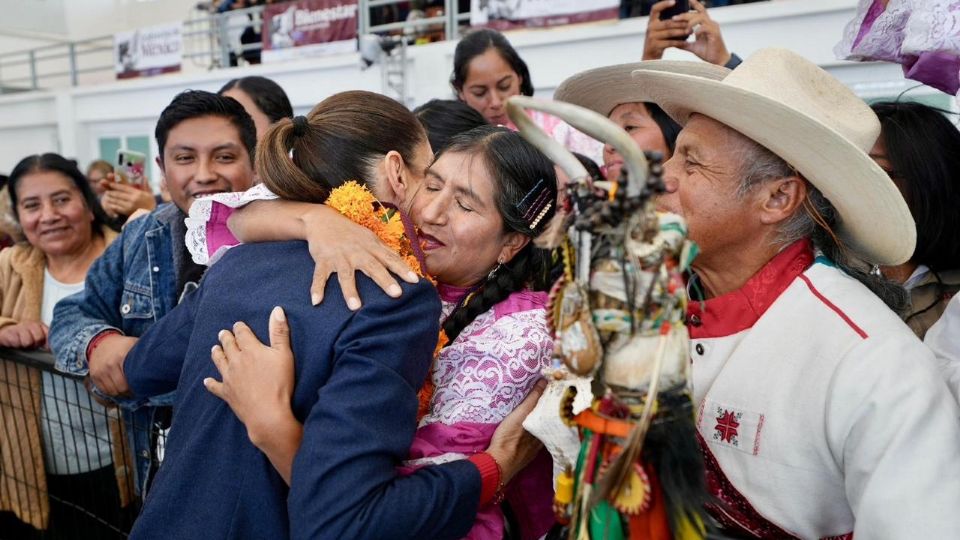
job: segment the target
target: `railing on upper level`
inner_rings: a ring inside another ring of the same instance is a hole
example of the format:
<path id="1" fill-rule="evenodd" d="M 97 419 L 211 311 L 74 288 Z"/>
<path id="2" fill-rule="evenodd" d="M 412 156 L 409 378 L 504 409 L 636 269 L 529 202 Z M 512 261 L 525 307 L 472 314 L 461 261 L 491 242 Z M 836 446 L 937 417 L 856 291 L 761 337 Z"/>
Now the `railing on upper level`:
<path id="1" fill-rule="evenodd" d="M 113 35 L 105 35 L 78 41 L 54 44 L 27 50 L 0 54 L 0 93 L 9 93 L 67 86 L 79 86 L 89 82 L 112 80 L 115 67 Z M 258 39 L 242 44 L 239 37 L 249 26 L 258 36 L 263 24 L 263 5 L 219 13 L 199 13 L 183 22 L 183 62 L 208 70 L 234 66 L 243 62 L 258 63 L 263 43 Z M 359 0 L 358 36 L 370 33 L 415 35 L 425 32 L 440 34 L 442 40 L 459 37 L 460 25 L 469 21 L 469 13 L 458 13 L 458 0 L 445 0 L 442 10 L 431 10 L 431 16 L 411 17 L 405 21 L 373 24 L 375 10 L 402 3 L 406 0 Z"/>
<path id="2" fill-rule="evenodd" d="M 435 14 L 422 16 L 408 17 L 408 20 L 389 23 L 371 24 L 373 8 L 389 6 L 403 3 L 407 0 L 367 0 L 361 3 L 360 15 L 358 25 L 358 34 L 376 33 L 380 34 L 400 31 L 406 33 L 410 33 L 427 28 L 437 28 L 442 27 L 445 39 L 454 39 L 459 36 L 458 27 L 458 20 L 469 20 L 469 13 L 458 14 L 458 0 L 444 0 L 444 8 Z"/>
<path id="3" fill-rule="evenodd" d="M 113 44 L 113 35 L 108 35 L 67 43 L 49 45 L 23 51 L 0 54 L 0 93 L 31 90 L 52 86 L 61 86 L 63 81 L 72 86 L 79 86 L 81 76 L 91 73 L 100 73 L 113 70 L 112 58 Z"/>
<path id="4" fill-rule="evenodd" d="M 86 84 L 113 80 L 115 67 L 113 35 L 105 35 L 83 40 L 54 44 L 27 50 L 0 54 L 0 94 Z M 265 5 L 216 13 L 198 11 L 182 23 L 183 63 L 208 70 L 259 62 L 262 45 L 259 35 L 263 25 L 263 14 Z M 393 22 L 380 22 L 384 11 L 399 4 L 409 4 L 409 0 L 358 0 L 358 35 L 387 34 L 404 36 L 405 41 L 457 39 L 470 20 L 470 11 L 460 12 L 458 0 L 443 0 L 443 5 L 408 12 L 405 20 Z M 763 0 L 708 0 L 711 6 L 720 6 Z M 635 11 L 641 5 L 647 10 L 654 0 L 629 0 Z M 249 27 L 254 39 L 240 39 Z M 634 16 L 634 12 L 625 13 L 621 6 L 621 16 Z"/>

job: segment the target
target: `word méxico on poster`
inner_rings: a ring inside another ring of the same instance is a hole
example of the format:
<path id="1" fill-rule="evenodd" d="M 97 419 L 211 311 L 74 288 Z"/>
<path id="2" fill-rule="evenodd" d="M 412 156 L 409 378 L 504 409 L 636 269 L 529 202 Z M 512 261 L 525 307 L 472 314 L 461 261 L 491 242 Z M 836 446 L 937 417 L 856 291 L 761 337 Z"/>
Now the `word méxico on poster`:
<path id="1" fill-rule="evenodd" d="M 174 23 L 149 27 L 115 34 L 114 39 L 114 49 L 115 71 L 118 78 L 130 78 L 179 71 L 181 67 L 183 46 L 181 24 Z"/>

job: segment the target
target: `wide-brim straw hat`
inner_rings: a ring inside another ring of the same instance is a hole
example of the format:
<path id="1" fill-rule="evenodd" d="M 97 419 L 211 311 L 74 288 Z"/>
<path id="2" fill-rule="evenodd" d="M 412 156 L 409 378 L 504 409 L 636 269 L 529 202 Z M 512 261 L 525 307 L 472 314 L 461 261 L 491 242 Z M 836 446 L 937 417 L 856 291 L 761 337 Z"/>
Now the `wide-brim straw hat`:
<path id="1" fill-rule="evenodd" d="M 837 210 L 842 222 L 837 231 L 848 247 L 869 263 L 895 265 L 908 261 L 915 250 L 916 232 L 914 221 L 903 197 L 891 179 L 868 155 L 880 134 L 880 123 L 873 111 L 847 87 L 816 65 L 789 50 L 769 48 L 757 52 L 732 71 L 698 62 L 655 61 L 630 64 L 633 70 L 630 83 L 622 76 L 626 65 L 613 67 L 605 79 L 613 83 L 609 92 L 596 85 L 593 99 L 581 97 L 583 84 L 573 80 L 590 72 L 571 77 L 558 88 L 556 97 L 607 114 L 618 104 L 632 102 L 654 102 L 681 125 L 685 125 L 692 114 L 702 114 L 734 129 L 767 148 L 790 164 L 825 195 Z"/>
<path id="2" fill-rule="evenodd" d="M 619 104 L 647 101 L 633 77 L 633 72 L 639 69 L 650 67 L 664 71 L 682 73 L 708 79 L 721 80 L 731 72 L 729 69 L 704 62 L 676 61 L 635 62 L 602 67 L 583 71 L 564 80 L 554 93 L 554 100 L 566 102 L 592 110 L 607 117 Z"/>

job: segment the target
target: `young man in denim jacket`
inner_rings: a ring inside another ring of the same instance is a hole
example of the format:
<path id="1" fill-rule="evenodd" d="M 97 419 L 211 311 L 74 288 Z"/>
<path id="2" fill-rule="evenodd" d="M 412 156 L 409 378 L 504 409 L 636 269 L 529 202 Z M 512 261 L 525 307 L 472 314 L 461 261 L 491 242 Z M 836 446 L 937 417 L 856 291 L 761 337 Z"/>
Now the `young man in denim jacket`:
<path id="1" fill-rule="evenodd" d="M 89 376 L 98 392 L 116 399 L 123 405 L 137 464 L 135 470 L 138 492 L 145 486 L 152 455 L 151 427 L 159 415 L 168 413 L 173 400 L 172 393 L 147 400 L 123 400 L 129 391 L 122 368 L 127 353 L 148 328 L 176 306 L 182 296 L 195 288 L 205 268 L 193 263 L 185 245 L 185 219 L 194 198 L 220 192 L 247 190 L 252 184 L 254 176 L 252 162 L 256 140 L 254 123 L 240 104 L 233 99 L 202 91 L 185 91 L 177 96 L 160 116 L 155 132 L 160 154 L 157 160 L 173 203 L 164 204 L 143 218 L 130 222 L 120 236 L 90 268 L 83 291 L 61 301 L 56 307 L 50 331 L 50 342 L 56 357 L 56 368 L 65 372 Z"/>

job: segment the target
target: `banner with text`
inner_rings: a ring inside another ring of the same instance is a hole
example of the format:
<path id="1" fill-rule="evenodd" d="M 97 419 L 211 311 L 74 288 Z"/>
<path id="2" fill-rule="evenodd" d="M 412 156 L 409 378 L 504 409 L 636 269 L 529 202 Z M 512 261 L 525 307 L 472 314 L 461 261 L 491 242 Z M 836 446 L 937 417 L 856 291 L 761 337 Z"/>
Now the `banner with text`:
<path id="1" fill-rule="evenodd" d="M 358 0 L 300 0 L 299 1 L 267 5 L 263 13 L 263 42 L 262 61 L 265 63 L 355 51 L 358 19 Z"/>
<path id="2" fill-rule="evenodd" d="M 471 26 L 487 27 L 502 30 L 529 27 L 545 27 L 618 18 L 619 12 L 620 0 L 593 0 L 586 2 L 579 0 L 471 0 L 470 22 Z"/>
<path id="3" fill-rule="evenodd" d="M 114 34 L 114 59 L 117 78 L 122 79 L 156 75 L 157 74 L 180 71 L 182 62 L 183 46 L 181 23 L 173 23 L 142 28 L 135 30 Z"/>

